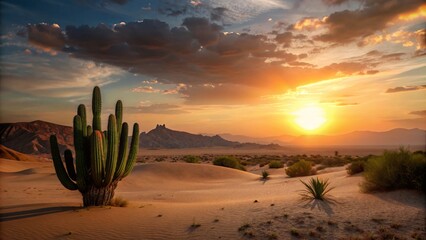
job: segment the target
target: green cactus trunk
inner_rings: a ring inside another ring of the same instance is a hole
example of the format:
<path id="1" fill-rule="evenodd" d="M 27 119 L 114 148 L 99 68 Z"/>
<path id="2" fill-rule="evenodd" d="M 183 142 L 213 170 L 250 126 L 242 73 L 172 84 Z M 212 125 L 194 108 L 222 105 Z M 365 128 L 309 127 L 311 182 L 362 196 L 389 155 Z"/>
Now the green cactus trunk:
<path id="1" fill-rule="evenodd" d="M 101 95 L 99 87 L 95 87 L 93 91 L 92 106 L 93 119 L 92 120 L 92 126 L 87 125 L 86 114 L 86 107 L 81 103 L 73 120 L 75 154 L 73 158 L 72 151 L 67 149 L 64 153 L 65 165 L 60 154 L 56 135 L 51 135 L 50 140 L 52 157 L 57 176 L 63 186 L 70 190 L 79 190 L 83 197 L 83 203 L 85 207 L 90 206 L 104 206 L 110 204 L 117 186 L 118 182 L 128 175 L 132 171 L 136 159 L 139 146 L 139 126 L 136 122 L 133 127 L 133 134 L 130 146 L 128 144 L 128 124 L 122 121 L 123 108 L 122 103 L 119 99 L 116 104 L 115 115 L 110 115 L 108 121 L 108 129 L 102 132 L 101 125 Z"/>

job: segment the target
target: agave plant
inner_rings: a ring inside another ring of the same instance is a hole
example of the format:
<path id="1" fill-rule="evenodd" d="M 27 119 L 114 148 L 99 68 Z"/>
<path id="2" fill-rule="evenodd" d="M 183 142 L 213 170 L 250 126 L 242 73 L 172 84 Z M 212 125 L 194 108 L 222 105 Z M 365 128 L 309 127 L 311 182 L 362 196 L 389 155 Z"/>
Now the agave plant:
<path id="1" fill-rule="evenodd" d="M 73 120 L 74 141 L 75 155 L 75 162 L 71 150 L 65 150 L 64 155 L 66 170 L 59 151 L 56 135 L 51 135 L 50 140 L 51 152 L 54 165 L 57 176 L 64 187 L 70 190 L 79 190 L 83 197 L 83 202 L 84 206 L 95 206 L 110 205 L 113 198 L 115 189 L 118 183 L 132 171 L 137 156 L 139 141 L 139 127 L 136 122 L 133 127 L 133 134 L 130 146 L 130 150 L 128 152 L 128 124 L 122 121 L 123 106 L 119 99 L 116 104 L 115 115 L 109 114 L 107 131 L 102 132 L 101 125 L 101 95 L 99 87 L 95 87 L 93 91 L 92 105 L 93 121 L 92 126 L 87 125 L 85 105 L 80 104 Z"/>
<path id="2" fill-rule="evenodd" d="M 328 179 L 322 180 L 317 177 L 315 180 L 315 178 L 311 178 L 308 183 L 304 182 L 305 181 L 299 180 L 305 185 L 306 189 L 302 191 L 301 195 L 303 199 L 312 199 L 323 200 L 327 200 L 327 194 L 335 187 L 329 187 L 329 183 Z"/>

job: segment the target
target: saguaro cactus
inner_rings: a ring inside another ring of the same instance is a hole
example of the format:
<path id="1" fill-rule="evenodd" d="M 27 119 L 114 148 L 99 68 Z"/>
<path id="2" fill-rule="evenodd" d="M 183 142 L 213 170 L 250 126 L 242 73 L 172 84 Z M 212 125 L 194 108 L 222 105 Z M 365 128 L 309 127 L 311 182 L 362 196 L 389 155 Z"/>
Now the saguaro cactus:
<path id="1" fill-rule="evenodd" d="M 93 127 L 87 125 L 85 105 L 80 104 L 73 120 L 75 156 L 75 166 L 71 149 L 64 152 L 65 168 L 59 150 L 56 135 L 51 135 L 50 140 L 52 158 L 57 176 L 64 187 L 70 190 L 79 190 L 83 197 L 83 202 L 84 206 L 96 206 L 109 205 L 114 195 L 115 188 L 120 180 L 129 175 L 133 168 L 137 156 L 139 141 L 139 127 L 136 122 L 133 127 L 133 133 L 130 146 L 130 151 L 128 151 L 128 124 L 122 121 L 123 106 L 120 100 L 116 103 L 115 115 L 109 115 L 107 131 L 102 132 L 101 125 L 101 95 L 99 87 L 95 87 L 93 91 L 92 105 L 93 119 L 92 123 Z"/>

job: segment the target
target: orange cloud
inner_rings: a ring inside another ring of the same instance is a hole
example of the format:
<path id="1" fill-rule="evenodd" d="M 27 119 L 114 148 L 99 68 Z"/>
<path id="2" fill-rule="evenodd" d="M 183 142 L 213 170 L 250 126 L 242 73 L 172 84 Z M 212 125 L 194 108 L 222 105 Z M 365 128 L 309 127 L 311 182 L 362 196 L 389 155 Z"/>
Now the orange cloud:
<path id="1" fill-rule="evenodd" d="M 399 20 L 408 21 L 414 20 L 421 17 L 426 18 L 426 4 L 424 4 L 419 7 L 419 8 L 414 11 L 402 14 L 401 13 L 398 17 Z"/>
<path id="2" fill-rule="evenodd" d="M 294 24 L 293 28 L 297 30 L 314 30 L 319 28 L 324 25 L 324 24 L 327 20 L 328 17 L 326 16 L 321 19 L 317 18 L 305 18 L 299 21 Z"/>

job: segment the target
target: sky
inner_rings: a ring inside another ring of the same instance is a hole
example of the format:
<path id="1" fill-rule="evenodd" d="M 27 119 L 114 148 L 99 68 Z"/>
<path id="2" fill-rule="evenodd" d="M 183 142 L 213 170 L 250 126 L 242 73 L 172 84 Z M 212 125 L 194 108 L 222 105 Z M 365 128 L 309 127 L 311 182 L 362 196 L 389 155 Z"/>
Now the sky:
<path id="1" fill-rule="evenodd" d="M 100 85 L 103 101 L 103 119 L 113 112 L 115 101 L 122 99 L 124 106 L 124 120 L 130 123 L 138 122 L 142 131 L 149 131 L 158 124 L 165 124 L 168 128 L 195 133 L 214 134 L 227 133 L 258 137 L 310 134 L 334 135 L 364 130 L 373 131 L 384 131 L 396 128 L 426 128 L 426 3 L 422 0 L 162 0 L 155 1 L 119 0 L 41 0 L 35 1 L 1 0 L 0 51 L 0 122 L 22 122 L 42 120 L 70 126 L 78 104 L 83 103 L 90 109 L 92 87 Z M 298 122 L 298 117 L 308 111 L 301 120 L 322 123 L 314 129 L 308 129 Z"/>

